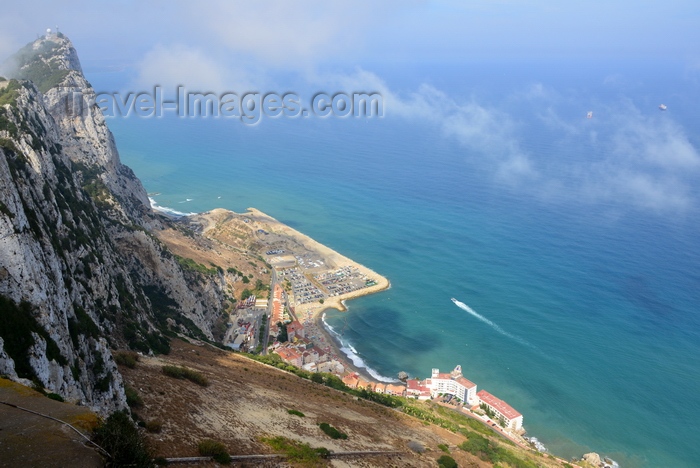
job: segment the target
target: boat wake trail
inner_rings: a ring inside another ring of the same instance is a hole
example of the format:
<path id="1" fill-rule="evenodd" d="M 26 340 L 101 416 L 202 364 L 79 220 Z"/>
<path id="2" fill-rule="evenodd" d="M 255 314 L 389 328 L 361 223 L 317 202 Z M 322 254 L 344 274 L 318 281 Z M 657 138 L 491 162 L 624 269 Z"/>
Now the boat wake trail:
<path id="1" fill-rule="evenodd" d="M 464 303 L 453 298 L 452 300 L 456 306 L 460 308 L 481 321 L 485 323 L 491 327 L 496 331 L 501 334 L 522 344 L 531 348 L 536 349 L 534 346 L 523 339 L 508 332 L 503 329 L 498 325 L 480 314 Z"/>

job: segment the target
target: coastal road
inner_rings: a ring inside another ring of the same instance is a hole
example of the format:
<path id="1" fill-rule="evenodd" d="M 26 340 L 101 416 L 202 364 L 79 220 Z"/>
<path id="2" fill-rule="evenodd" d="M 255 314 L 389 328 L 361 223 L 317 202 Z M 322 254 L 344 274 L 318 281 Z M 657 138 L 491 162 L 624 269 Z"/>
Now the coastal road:
<path id="1" fill-rule="evenodd" d="M 527 444 L 525 444 L 519 439 L 516 436 L 512 435 L 504 430 L 499 426 L 493 426 L 479 417 L 477 416 L 467 409 L 459 409 L 453 406 L 446 403 L 440 402 L 435 402 L 439 405 L 451 410 L 459 413 L 477 421 L 481 423 L 490 429 L 496 434 L 508 439 L 520 446 L 529 450 L 533 449 Z"/>
<path id="2" fill-rule="evenodd" d="M 265 329 L 264 333 L 264 337 L 261 337 L 263 345 L 263 348 L 261 354 L 263 355 L 267 355 L 268 344 L 269 342 L 269 337 L 270 323 L 272 315 L 272 311 L 274 295 L 274 289 L 276 284 L 278 280 L 276 270 L 272 267 L 270 290 L 268 296 L 267 317 Z"/>

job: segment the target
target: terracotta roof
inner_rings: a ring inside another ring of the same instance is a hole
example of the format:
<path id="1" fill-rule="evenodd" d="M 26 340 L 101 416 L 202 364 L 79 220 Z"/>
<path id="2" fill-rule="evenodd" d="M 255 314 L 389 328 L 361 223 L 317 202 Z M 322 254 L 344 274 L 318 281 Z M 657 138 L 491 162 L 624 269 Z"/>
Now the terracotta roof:
<path id="1" fill-rule="evenodd" d="M 406 389 L 414 392 L 418 392 L 423 393 L 428 392 L 429 394 L 430 390 L 429 387 L 425 385 L 425 381 L 420 381 L 417 379 L 410 379 L 406 381 L 406 385 L 407 383 Z"/>
<path id="2" fill-rule="evenodd" d="M 358 388 L 361 387 L 365 389 L 370 391 L 374 391 L 374 387 L 375 385 L 371 382 L 366 381 L 362 379 L 360 379 L 357 384 Z"/>
<path id="3" fill-rule="evenodd" d="M 476 384 L 473 383 L 467 379 L 463 377 L 458 377 L 455 381 L 467 388 L 476 388 Z"/>
<path id="4" fill-rule="evenodd" d="M 493 395 L 484 390 L 480 390 L 477 394 L 480 400 L 497 410 L 508 419 L 511 420 L 522 415 L 520 413 L 505 402 L 499 399 Z"/>
<path id="5" fill-rule="evenodd" d="M 386 390 L 387 394 L 389 392 L 394 393 L 400 395 L 402 395 L 405 389 L 405 387 L 401 385 L 386 384 Z"/>
<path id="6" fill-rule="evenodd" d="M 301 356 L 297 351 L 291 348 L 282 348 L 276 351 L 277 353 L 283 360 L 288 361 L 299 359 Z"/>
<path id="7" fill-rule="evenodd" d="M 406 381 L 407 387 L 407 389 L 414 390 L 419 390 L 420 384 L 420 382 L 416 379 L 410 379 Z"/>
<path id="8" fill-rule="evenodd" d="M 273 305 L 273 315 L 272 319 L 275 324 L 280 321 L 281 321 L 282 313 L 282 304 L 279 302 L 274 302 Z"/>
<path id="9" fill-rule="evenodd" d="M 359 380 L 359 375 L 356 373 L 352 373 L 342 378 L 343 383 L 348 386 L 351 387 L 356 386 Z"/>

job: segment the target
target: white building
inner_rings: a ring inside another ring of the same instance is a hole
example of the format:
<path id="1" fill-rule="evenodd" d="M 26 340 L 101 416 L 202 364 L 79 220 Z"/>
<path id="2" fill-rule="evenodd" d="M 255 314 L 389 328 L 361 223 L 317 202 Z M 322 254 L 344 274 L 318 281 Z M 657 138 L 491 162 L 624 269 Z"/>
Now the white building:
<path id="1" fill-rule="evenodd" d="M 477 389 L 476 385 L 462 376 L 461 366 L 459 365 L 450 373 L 440 373 L 438 368 L 432 369 L 432 373 L 430 381 L 430 386 L 431 396 L 434 398 L 440 394 L 449 394 L 472 406 L 478 404 Z"/>
<path id="2" fill-rule="evenodd" d="M 345 372 L 345 368 L 340 362 L 335 360 L 329 361 L 322 361 L 317 363 L 317 368 L 318 372 L 332 373 L 337 374 L 341 374 Z"/>
<path id="3" fill-rule="evenodd" d="M 517 411 L 505 402 L 484 390 L 480 390 L 477 395 L 479 399 L 479 404 L 483 404 L 491 410 L 494 414 L 493 420 L 494 419 L 498 421 L 503 420 L 505 427 L 518 431 L 522 429 L 523 419 L 522 414 Z"/>

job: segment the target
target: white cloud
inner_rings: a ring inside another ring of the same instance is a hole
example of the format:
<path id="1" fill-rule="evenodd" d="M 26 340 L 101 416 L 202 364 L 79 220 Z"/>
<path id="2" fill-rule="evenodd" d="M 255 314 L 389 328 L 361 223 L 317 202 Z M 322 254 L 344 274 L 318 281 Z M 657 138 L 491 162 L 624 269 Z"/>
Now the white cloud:
<path id="1" fill-rule="evenodd" d="M 15 40 L 6 33 L 0 30 L 0 63 L 7 57 L 14 53 L 19 47 Z"/>
<path id="2" fill-rule="evenodd" d="M 537 110 L 536 112 L 537 118 L 549 127 L 555 130 L 560 131 L 572 136 L 580 134 L 584 130 L 582 126 L 578 125 L 573 121 L 563 118 L 551 105 L 542 110 Z M 580 122 L 584 114 L 583 111 L 577 120 Z"/>
<path id="3" fill-rule="evenodd" d="M 521 150 L 516 134 L 516 125 L 507 113 L 481 105 L 473 100 L 464 103 L 458 102 L 445 93 L 429 85 L 423 84 L 415 91 L 403 94 L 392 91 L 383 80 L 373 73 L 363 70 L 358 70 L 353 74 L 315 77 L 317 81 L 335 86 L 346 92 L 379 92 L 384 98 L 384 113 L 387 118 L 395 117 L 428 123 L 439 130 L 444 136 L 455 140 L 468 151 L 469 160 L 490 167 L 496 177 L 508 183 L 517 183 L 524 179 L 530 179 L 538 176 L 534 165 L 527 154 Z"/>
<path id="4" fill-rule="evenodd" d="M 700 173 L 700 154 L 691 142 L 685 130 L 669 115 L 655 110 L 644 113 L 626 100 L 600 105 L 591 121 L 583 114 L 572 117 L 571 104 L 581 101 L 574 96 L 563 95 L 540 84 L 536 84 L 506 99 L 506 106 L 512 105 L 515 101 L 530 102 L 535 121 L 517 122 L 503 109 L 483 106 L 474 100 L 458 103 L 441 91 L 425 85 L 403 98 L 391 92 L 383 82 L 374 77 L 377 87 L 388 95 L 386 114 L 404 117 L 420 117 L 437 124 L 444 135 L 455 139 L 466 148 L 481 155 L 497 181 L 519 186 L 521 190 L 544 200 L 566 200 L 577 203 L 592 203 L 631 207 L 645 211 L 679 213 L 693 208 L 695 200 L 691 180 Z M 588 160 L 581 152 L 573 159 L 544 154 L 535 156 L 522 149 L 522 137 L 535 122 L 544 123 L 550 130 L 549 148 L 571 148 L 575 153 L 581 146 L 592 152 Z M 372 79 L 372 74 L 363 71 L 359 76 Z M 560 107 L 568 109 L 566 114 L 561 114 Z"/>
<path id="5" fill-rule="evenodd" d="M 242 53 L 271 67 L 290 68 L 313 68 L 315 64 L 330 59 L 338 59 L 347 54 L 357 54 L 362 51 L 369 32 L 381 27 L 387 13 L 397 8 L 405 8 L 405 3 L 394 1 L 377 3 L 367 0 L 348 2 L 330 2 L 323 0 L 302 0 L 291 2 L 284 0 L 272 0 L 261 2 L 219 0 L 206 3 L 206 8 L 196 3 L 188 3 L 188 22 L 206 26 L 202 32 L 213 36 L 217 44 L 237 53 Z"/>
<path id="6" fill-rule="evenodd" d="M 531 100 L 538 99 L 551 98 L 552 90 L 548 89 L 543 83 L 535 83 L 530 85 L 529 89 L 525 92 L 524 97 Z"/>
<path id="7" fill-rule="evenodd" d="M 243 67 L 236 67 L 233 63 L 221 61 L 198 48 L 178 44 L 169 46 L 159 45 L 150 50 L 137 65 L 137 71 L 136 86 L 146 89 L 158 84 L 167 90 L 173 90 L 180 84 L 190 91 L 213 92 L 219 93 L 231 91 L 241 93 L 258 90 L 264 83 L 264 78 L 259 78 L 255 83 L 251 77 L 251 72 Z"/>
<path id="8" fill-rule="evenodd" d="M 620 157 L 633 159 L 647 163 L 659 169 L 671 171 L 676 170 L 694 170 L 700 167 L 700 155 L 690 142 L 682 128 L 672 120 L 663 116 L 652 117 L 642 116 L 637 113 L 633 113 L 625 116 L 613 139 L 614 150 Z"/>
<path id="9" fill-rule="evenodd" d="M 199 49 L 181 45 L 164 46 L 158 45 L 147 53 L 137 66 L 138 70 L 137 83 L 142 86 L 150 86 L 159 85 L 169 89 L 179 85 L 183 85 L 189 88 L 201 87 L 207 90 L 217 90 L 222 88 L 224 83 L 224 75 L 223 68 Z"/>
<path id="10" fill-rule="evenodd" d="M 692 202 L 688 187 L 674 178 L 656 177 L 652 174 L 633 173 L 629 174 L 622 173 L 618 175 L 620 182 L 619 186 L 620 190 L 623 194 L 627 194 L 635 201 L 637 205 L 645 208 L 649 208 L 657 211 L 674 210 L 683 211 L 687 209 Z"/>
<path id="11" fill-rule="evenodd" d="M 610 119 L 611 123 L 615 128 L 609 140 L 604 142 L 605 148 L 610 153 L 604 163 L 593 168 L 600 170 L 599 179 L 596 189 L 610 198 L 641 208 L 659 212 L 664 211 L 683 212 L 693 207 L 695 197 L 692 190 L 693 180 L 700 172 L 700 154 L 690 141 L 683 128 L 667 114 L 644 115 L 637 108 L 628 105 Z"/>
<path id="12" fill-rule="evenodd" d="M 650 173 L 624 166 L 605 165 L 605 166 L 590 168 L 601 172 L 595 174 L 582 186 L 578 192 L 592 202 L 602 202 L 608 204 L 614 202 L 618 205 L 632 206 L 638 209 L 660 213 L 669 212 L 683 212 L 691 208 L 693 203 L 693 197 L 687 184 L 675 177 Z"/>
<path id="13" fill-rule="evenodd" d="M 643 112 L 626 99 L 599 106 L 592 120 L 579 119 L 579 123 L 567 122 L 555 108 L 560 102 L 552 102 L 546 113 L 539 115 L 541 120 L 552 129 L 560 131 L 558 141 L 551 142 L 552 146 L 571 149 L 575 155 L 578 146 L 582 146 L 589 154 L 575 157 L 570 164 L 555 160 L 548 166 L 545 184 L 549 187 L 561 187 L 562 191 L 548 191 L 546 195 L 574 200 L 634 207 L 641 210 L 659 212 L 682 212 L 693 208 L 695 197 L 692 189 L 693 181 L 700 173 L 700 154 L 691 142 L 683 127 L 670 116 L 655 109 Z"/>
<path id="14" fill-rule="evenodd" d="M 534 180 L 539 178 L 539 174 L 535 168 L 530 158 L 523 153 L 515 150 L 508 154 L 506 158 L 498 162 L 496 175 L 498 179 L 509 184 L 518 184 L 526 180 Z"/>

